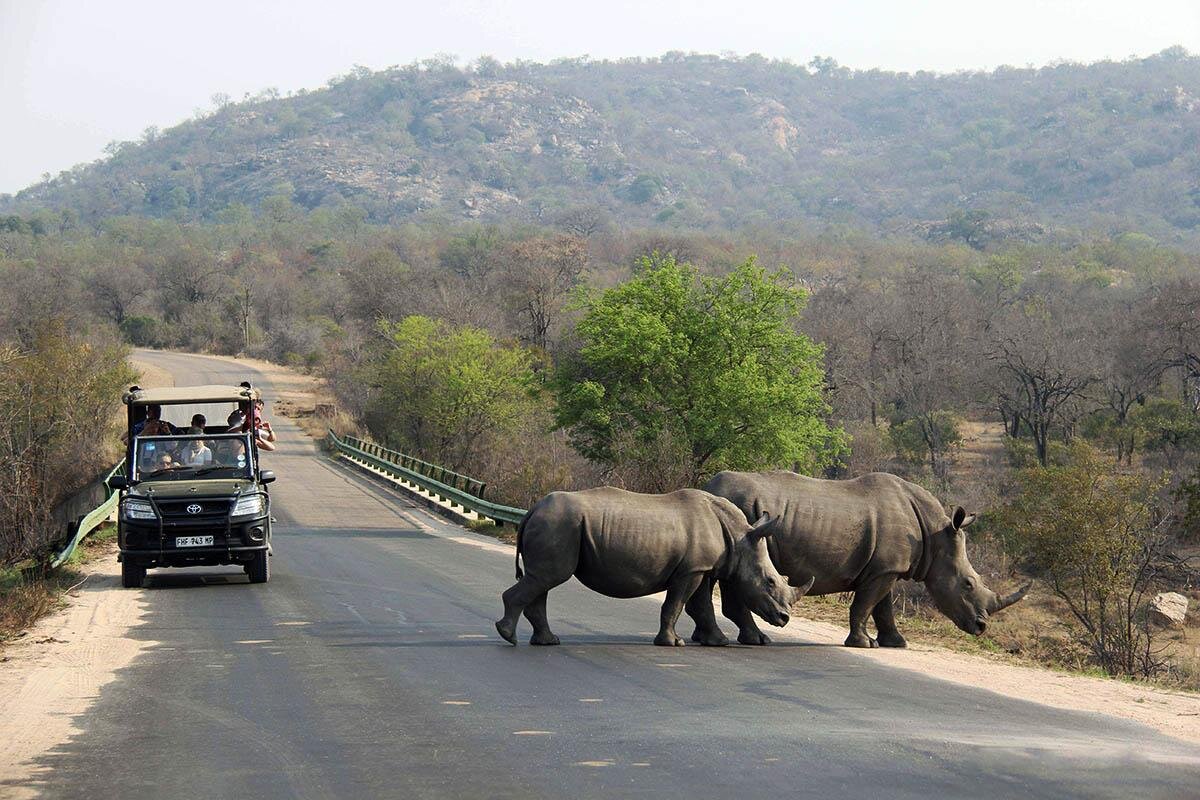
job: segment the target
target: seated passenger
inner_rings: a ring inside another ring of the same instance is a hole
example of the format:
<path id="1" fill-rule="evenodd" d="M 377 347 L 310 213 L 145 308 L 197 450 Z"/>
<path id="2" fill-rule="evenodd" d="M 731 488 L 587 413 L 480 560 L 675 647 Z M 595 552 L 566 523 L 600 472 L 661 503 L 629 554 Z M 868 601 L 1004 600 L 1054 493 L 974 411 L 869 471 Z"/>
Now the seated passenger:
<path id="1" fill-rule="evenodd" d="M 244 430 L 245 422 L 245 414 L 240 410 L 236 409 L 228 415 L 227 420 L 228 427 L 226 432 L 232 433 L 236 432 L 240 432 Z"/>
<path id="2" fill-rule="evenodd" d="M 206 431 L 207 421 L 205 415 L 197 413 L 192 416 L 190 424 L 192 428 L 200 428 L 199 433 L 205 433 Z"/>
<path id="3" fill-rule="evenodd" d="M 148 437 L 153 436 L 172 436 L 174 432 L 170 424 L 162 420 L 154 419 L 147 422 L 135 435 Z"/>
<path id="4" fill-rule="evenodd" d="M 184 466 L 205 466 L 211 464 L 213 460 L 213 455 L 202 439 L 193 439 L 186 444 L 181 453 L 181 461 Z M 193 426 L 188 433 L 192 435 L 203 435 L 203 427 Z"/>
<path id="5" fill-rule="evenodd" d="M 239 439 L 233 440 L 224 440 L 219 443 L 217 452 L 214 459 L 219 463 L 225 466 L 229 466 L 244 467 L 246 463 L 246 450 L 244 442 Z"/>
<path id="6" fill-rule="evenodd" d="M 147 405 L 145 408 L 145 418 L 133 425 L 132 434 L 135 438 L 140 435 L 170 435 L 174 432 L 171 426 L 167 423 L 161 420 L 161 405 Z M 152 425 L 158 426 L 159 424 L 168 426 L 165 434 L 153 433 L 146 433 L 146 428 Z M 128 442 L 128 432 L 122 435 L 122 440 Z"/>

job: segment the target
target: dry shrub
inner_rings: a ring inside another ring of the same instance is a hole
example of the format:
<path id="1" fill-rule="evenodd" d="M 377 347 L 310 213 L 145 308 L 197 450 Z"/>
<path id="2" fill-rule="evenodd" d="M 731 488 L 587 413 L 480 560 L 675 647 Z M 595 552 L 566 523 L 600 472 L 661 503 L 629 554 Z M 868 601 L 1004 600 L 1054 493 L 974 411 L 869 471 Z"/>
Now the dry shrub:
<path id="1" fill-rule="evenodd" d="M 137 376 L 125 362 L 122 346 L 89 343 L 69 335 L 61 325 L 50 323 L 27 347 L 10 347 L 0 352 L 0 486 L 0 565 L 42 554 L 65 533 L 54 521 L 53 508 L 119 459 L 115 421 L 122 390 Z"/>

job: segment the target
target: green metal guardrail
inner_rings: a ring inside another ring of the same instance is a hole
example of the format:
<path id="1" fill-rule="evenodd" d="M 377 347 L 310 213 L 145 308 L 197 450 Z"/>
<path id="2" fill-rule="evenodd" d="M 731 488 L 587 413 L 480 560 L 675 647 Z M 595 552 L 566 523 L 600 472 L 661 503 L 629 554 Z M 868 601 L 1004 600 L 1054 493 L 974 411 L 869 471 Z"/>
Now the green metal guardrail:
<path id="1" fill-rule="evenodd" d="M 59 552 L 50 565 L 51 570 L 57 569 L 71 557 L 82 540 L 113 514 L 119 500 L 119 492 L 115 492 L 108 488 L 108 480 L 115 475 L 123 474 L 126 460 L 122 459 L 103 479 L 107 496 L 105 501 L 83 517 L 78 523 L 74 534 L 63 550 Z"/>
<path id="2" fill-rule="evenodd" d="M 371 466 L 390 476 L 403 479 L 416 485 L 442 500 L 450 502 L 500 523 L 518 524 L 527 513 L 526 509 L 502 505 L 481 498 L 487 485 L 480 481 L 419 460 L 393 450 L 353 437 L 340 438 L 330 429 L 327 438 L 336 451 L 354 460 Z M 421 472 L 418 467 L 428 468 L 434 475 Z"/>

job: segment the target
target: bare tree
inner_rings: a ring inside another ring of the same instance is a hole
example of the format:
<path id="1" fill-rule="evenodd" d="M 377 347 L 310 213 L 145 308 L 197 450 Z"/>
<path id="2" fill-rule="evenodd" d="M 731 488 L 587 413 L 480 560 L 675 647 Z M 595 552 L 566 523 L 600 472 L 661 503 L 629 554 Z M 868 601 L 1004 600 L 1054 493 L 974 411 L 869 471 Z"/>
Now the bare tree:
<path id="1" fill-rule="evenodd" d="M 129 264 L 105 263 L 93 270 L 85 277 L 85 289 L 94 299 L 97 310 L 116 325 L 120 326 L 129 315 L 131 310 L 146 295 L 150 284 L 145 273 L 137 265 Z"/>
<path id="2" fill-rule="evenodd" d="M 1085 397 L 1085 393 L 1096 381 L 1096 356 L 1093 345 L 1094 330 L 1078 298 L 1052 292 L 1029 294 L 999 310 L 982 332 L 984 353 L 994 367 L 993 386 L 1001 403 L 1001 414 L 1020 420 L 1012 425 L 1014 430 L 1027 429 L 1034 441 L 1037 458 L 1042 465 L 1048 464 L 1049 441 L 1055 426 L 1068 426 L 1073 420 L 1072 412 Z"/>
<path id="3" fill-rule="evenodd" d="M 583 240 L 572 236 L 558 236 L 551 238 L 533 238 L 511 244 L 506 248 L 500 273 L 501 287 L 517 317 L 521 340 L 544 351 L 548 349 L 550 332 L 570 292 L 578 283 L 587 262 L 587 250 Z"/>

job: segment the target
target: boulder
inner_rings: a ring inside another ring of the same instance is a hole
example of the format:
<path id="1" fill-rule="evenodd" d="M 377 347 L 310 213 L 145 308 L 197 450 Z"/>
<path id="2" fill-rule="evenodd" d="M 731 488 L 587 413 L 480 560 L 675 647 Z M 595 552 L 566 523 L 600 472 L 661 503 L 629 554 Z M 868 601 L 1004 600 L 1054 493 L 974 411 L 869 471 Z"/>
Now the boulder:
<path id="1" fill-rule="evenodd" d="M 1188 598 L 1180 593 L 1172 592 L 1158 593 L 1151 602 L 1150 611 L 1150 618 L 1158 624 L 1170 627 L 1182 627 L 1185 621 L 1188 605 Z"/>

